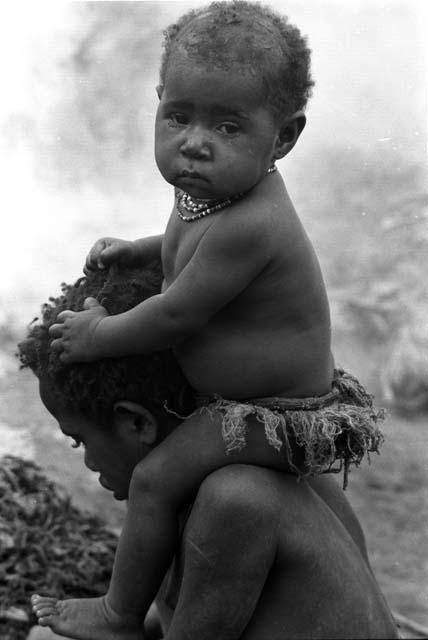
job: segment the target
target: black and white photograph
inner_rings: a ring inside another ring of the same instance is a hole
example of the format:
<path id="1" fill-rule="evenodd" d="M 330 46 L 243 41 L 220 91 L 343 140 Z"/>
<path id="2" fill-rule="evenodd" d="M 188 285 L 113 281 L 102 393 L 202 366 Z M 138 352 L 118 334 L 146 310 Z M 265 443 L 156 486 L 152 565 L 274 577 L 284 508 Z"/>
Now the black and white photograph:
<path id="1" fill-rule="evenodd" d="M 77 1 L 5 3 L 0 9 L 0 161 L 2 198 L 0 312 L 0 640 L 303 640 L 428 639 L 428 208 L 428 4 L 423 0 L 197 0 Z"/>

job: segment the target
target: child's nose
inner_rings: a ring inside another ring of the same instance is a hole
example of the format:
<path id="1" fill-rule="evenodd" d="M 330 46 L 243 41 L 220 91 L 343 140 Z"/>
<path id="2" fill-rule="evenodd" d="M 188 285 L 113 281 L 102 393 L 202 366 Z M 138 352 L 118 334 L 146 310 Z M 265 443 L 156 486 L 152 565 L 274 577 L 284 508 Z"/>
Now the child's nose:
<path id="1" fill-rule="evenodd" d="M 91 458 L 89 454 L 87 449 L 85 449 L 84 458 L 84 463 L 86 467 L 90 470 L 94 472 L 97 472 L 98 470 L 94 462 Z"/>
<path id="2" fill-rule="evenodd" d="M 211 154 L 210 147 L 206 136 L 202 128 L 194 127 L 186 132 L 185 138 L 181 145 L 180 150 L 184 156 L 199 159 L 209 159 Z"/>

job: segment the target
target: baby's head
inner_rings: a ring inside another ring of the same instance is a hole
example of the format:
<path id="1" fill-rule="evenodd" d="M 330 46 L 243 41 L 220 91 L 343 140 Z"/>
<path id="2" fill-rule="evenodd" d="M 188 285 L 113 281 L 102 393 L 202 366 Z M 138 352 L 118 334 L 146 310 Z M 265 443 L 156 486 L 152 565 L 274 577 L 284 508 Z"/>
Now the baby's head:
<path id="1" fill-rule="evenodd" d="M 203 66 L 207 69 L 222 69 L 231 74 L 246 75 L 259 79 L 267 101 L 276 117 L 290 116 L 294 113 L 305 108 L 313 85 L 310 70 L 310 50 L 307 45 L 306 38 L 302 36 L 298 28 L 289 23 L 287 18 L 258 3 L 244 0 L 233 0 L 212 3 L 197 10 L 192 10 L 185 14 L 165 31 L 164 52 L 160 72 L 160 86 L 164 87 L 173 61 L 179 55 L 184 53 L 192 64 Z"/>
<path id="2" fill-rule="evenodd" d="M 205 8 L 187 13 L 166 31 L 165 50 L 161 67 L 158 93 L 160 100 L 156 119 L 155 154 L 158 167 L 166 181 L 195 198 L 224 200 L 247 192 L 264 180 L 275 161 L 287 155 L 296 142 L 305 124 L 304 109 L 313 84 L 310 75 L 310 52 L 298 29 L 288 23 L 287 19 L 258 4 L 236 0 L 232 2 L 215 2 Z"/>

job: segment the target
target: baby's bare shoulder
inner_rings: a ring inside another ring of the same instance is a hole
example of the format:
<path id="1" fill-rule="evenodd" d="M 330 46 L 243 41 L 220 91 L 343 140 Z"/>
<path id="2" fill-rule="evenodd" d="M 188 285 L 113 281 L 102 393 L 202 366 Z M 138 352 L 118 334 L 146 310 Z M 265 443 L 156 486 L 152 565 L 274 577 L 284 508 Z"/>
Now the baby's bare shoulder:
<path id="1" fill-rule="evenodd" d="M 199 245 L 199 249 L 207 255 L 213 254 L 221 257 L 226 261 L 230 256 L 254 263 L 265 263 L 268 256 L 269 261 L 283 254 L 287 247 L 291 250 L 297 246 L 303 246 L 305 235 L 302 231 L 302 226 L 291 201 L 282 183 L 278 189 L 255 188 L 248 194 L 221 212 L 201 237 Z"/>
<path id="2" fill-rule="evenodd" d="M 270 189 L 265 186 L 263 188 L 255 189 L 245 198 L 237 204 L 231 223 L 237 224 L 242 226 L 243 222 L 250 229 L 254 232 L 272 239 L 272 234 L 280 233 L 284 230 L 290 230 L 301 225 L 295 209 L 282 181 Z"/>
<path id="3" fill-rule="evenodd" d="M 252 242 L 258 246 L 265 241 L 272 241 L 272 233 L 286 222 L 288 206 L 286 202 L 280 199 L 271 197 L 263 198 L 255 194 L 254 196 L 250 195 L 235 204 L 218 217 L 210 229 L 210 235 L 224 238 L 226 242 L 241 242 L 245 243 Z"/>
<path id="4" fill-rule="evenodd" d="M 244 208 L 243 203 L 239 203 L 219 215 L 200 240 L 198 249 L 208 255 L 212 254 L 222 257 L 226 260 L 230 257 L 239 256 L 244 259 L 252 256 L 254 260 L 257 255 L 263 253 L 270 240 L 268 226 L 260 211 L 256 212 L 253 206 L 248 203 Z"/>

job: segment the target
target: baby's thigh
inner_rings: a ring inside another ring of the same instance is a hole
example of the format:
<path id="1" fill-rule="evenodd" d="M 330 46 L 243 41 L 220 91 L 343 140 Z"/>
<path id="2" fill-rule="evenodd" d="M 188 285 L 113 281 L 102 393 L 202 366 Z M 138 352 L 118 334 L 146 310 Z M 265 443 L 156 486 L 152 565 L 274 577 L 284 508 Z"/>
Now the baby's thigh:
<path id="1" fill-rule="evenodd" d="M 230 449 L 230 435 L 233 427 L 227 417 L 219 410 L 209 408 L 199 410 L 180 424 L 139 464 L 134 473 L 134 487 L 140 486 L 140 491 L 148 492 L 174 504 L 181 504 L 185 501 L 193 498 L 204 479 L 211 473 L 225 466 L 233 464 L 250 464 L 288 471 L 286 458 L 282 450 L 278 450 L 268 441 L 263 423 L 252 415 L 244 417 L 242 438 Z"/>
<path id="2" fill-rule="evenodd" d="M 200 409 L 178 427 L 165 444 L 170 448 L 171 457 L 181 452 L 184 456 L 178 455 L 178 460 L 189 459 L 190 464 L 205 470 L 207 474 L 224 466 L 235 464 L 249 464 L 287 471 L 287 460 L 283 447 L 283 442 L 277 435 L 273 436 L 269 426 L 249 411 L 247 407 L 238 403 L 226 403 L 224 407 L 218 409 L 215 405 Z"/>

